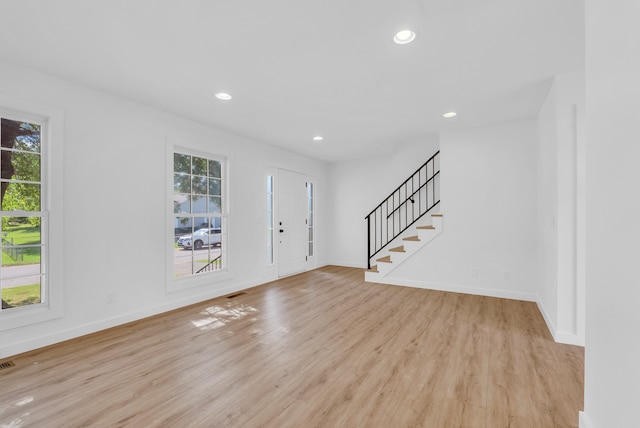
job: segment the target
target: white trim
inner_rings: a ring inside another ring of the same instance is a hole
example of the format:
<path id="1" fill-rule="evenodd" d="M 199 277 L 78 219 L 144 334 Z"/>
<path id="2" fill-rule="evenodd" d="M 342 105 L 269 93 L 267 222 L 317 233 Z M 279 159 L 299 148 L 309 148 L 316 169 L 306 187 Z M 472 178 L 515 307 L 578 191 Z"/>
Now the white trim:
<path id="1" fill-rule="evenodd" d="M 197 287 L 211 285 L 224 281 L 234 279 L 232 272 L 227 268 L 205 273 L 189 275 L 178 279 L 174 279 L 170 288 L 167 288 L 167 292 L 171 293 Z M 171 269 L 167 266 L 167 270 Z"/>
<path id="2" fill-rule="evenodd" d="M 322 208 L 321 204 L 323 199 L 320 196 L 319 190 L 321 186 L 315 176 L 307 173 L 307 182 L 313 184 L 313 256 L 308 257 L 307 271 L 318 269 L 318 256 L 321 243 L 320 243 L 322 235 L 318 226 L 319 213 Z"/>
<path id="3" fill-rule="evenodd" d="M 587 192 L 586 163 L 586 127 L 585 106 L 583 101 L 575 106 L 575 115 L 576 161 L 576 236 L 576 283 L 577 287 L 576 292 L 576 327 L 578 334 L 584 344 L 586 317 L 586 303 L 585 299 L 586 291 L 586 233 Z"/>
<path id="4" fill-rule="evenodd" d="M 326 265 L 330 265 L 346 267 L 357 268 L 365 269 L 367 268 L 366 263 L 362 262 L 350 261 L 341 261 L 331 260 L 326 263 Z"/>
<path id="5" fill-rule="evenodd" d="M 274 233 L 280 227 L 276 225 L 276 221 L 280 221 L 281 211 L 280 213 L 281 193 L 280 188 L 282 181 L 281 172 L 286 172 L 301 175 L 305 183 L 314 182 L 314 178 L 306 172 L 301 172 L 292 169 L 277 167 L 276 170 L 277 172 L 274 178 Z M 317 264 L 315 255 L 317 248 L 314 248 L 314 257 L 308 257 L 308 234 L 305 243 L 305 259 L 302 270 L 293 272 L 281 273 L 280 256 L 280 245 L 275 243 L 279 241 L 279 238 L 274 238 L 274 244 L 279 249 L 273 253 L 276 255 L 275 264 L 278 278 L 282 278 L 310 271 L 317 268 Z M 305 190 L 305 213 L 308 213 L 308 205 L 307 193 Z M 317 199 L 314 197 L 314 204 L 316 204 L 314 208 L 317 208 Z M 314 188 L 314 192 L 317 192 L 317 188 Z M 316 209 L 314 216 L 318 214 Z M 314 246 L 317 244 L 314 240 Z"/>
<path id="6" fill-rule="evenodd" d="M 275 233 L 276 229 L 275 224 L 276 219 L 275 202 L 275 186 L 276 184 L 275 175 L 268 172 L 263 168 L 266 171 L 263 175 L 263 185 L 266 184 L 266 193 L 263 194 L 267 203 L 266 215 L 264 216 L 265 220 L 262 224 L 262 230 L 265 235 L 265 239 L 268 244 L 266 247 L 263 247 L 264 255 L 262 258 L 262 264 L 269 268 L 276 266 L 276 256 Z M 270 221 L 269 220 L 269 213 L 271 214 Z M 269 237 L 269 230 L 271 234 Z M 269 189 L 269 183 L 271 188 Z"/>
<path id="7" fill-rule="evenodd" d="M 63 156 L 64 138 L 64 111 L 59 109 L 28 100 L 24 100 L 0 94 L 0 104 L 3 117 L 40 123 L 43 127 L 41 158 L 44 178 L 40 202 L 48 214 L 41 217 L 48 223 L 46 232 L 41 238 L 46 246 L 42 257 L 46 260 L 47 276 L 45 282 L 46 303 L 4 312 L 1 314 L 0 332 L 63 317 L 63 301 L 64 289 L 63 268 L 64 264 L 63 251 L 64 232 L 63 199 L 63 182 L 64 160 Z"/>
<path id="8" fill-rule="evenodd" d="M 166 292 L 170 293 L 226 280 L 232 279 L 230 257 L 230 243 L 229 234 L 231 221 L 229 216 L 230 208 L 230 166 L 232 155 L 224 152 L 213 153 L 205 151 L 201 146 L 207 143 L 197 144 L 187 144 L 193 140 L 188 137 L 166 137 L 166 154 L 165 169 L 166 179 L 165 186 L 166 228 L 165 232 L 166 240 L 165 248 L 166 254 L 165 262 Z M 221 216 L 223 227 L 222 241 L 224 247 L 221 253 L 224 258 L 222 270 L 178 278 L 174 278 L 174 244 L 173 239 L 175 215 L 172 208 L 173 192 L 173 161 L 175 152 L 216 160 L 222 162 L 221 178 L 223 182 L 221 190 L 223 203 Z"/>
<path id="9" fill-rule="evenodd" d="M 539 297 L 536 302 L 546 324 L 555 342 L 564 344 L 580 346 L 584 346 L 585 342 L 584 338 L 576 334 L 572 333 L 562 332 L 558 331 L 555 325 L 550 318 L 546 309 Z"/>
<path id="10" fill-rule="evenodd" d="M 585 413 L 586 412 L 580 411 L 579 414 L 579 428 L 595 428 L 590 422 L 587 417 Z"/>
<path id="11" fill-rule="evenodd" d="M 537 297 L 536 302 L 539 310 L 542 315 L 545 322 L 549 331 L 556 342 L 557 342 L 556 337 L 556 329 L 557 331 L 555 324 L 550 317 L 546 308 L 539 297 L 538 299 Z"/>
<path id="12" fill-rule="evenodd" d="M 384 284 L 402 286 L 425 289 L 451 292 L 491 297 L 501 298 L 524 301 L 536 302 L 536 296 L 529 293 L 525 293 L 501 290 L 471 287 L 460 285 L 439 283 L 404 279 L 396 279 L 385 277 L 373 282 Z"/>
<path id="13" fill-rule="evenodd" d="M 585 345 L 585 341 L 584 337 L 582 337 L 576 334 L 564 332 L 556 332 L 555 336 L 553 334 L 555 342 L 563 344 L 579 346 L 584 347 Z"/>
<path id="14" fill-rule="evenodd" d="M 276 232 L 277 228 L 276 225 L 279 214 L 277 200 L 277 192 L 276 190 L 279 183 L 278 178 L 278 167 L 263 163 L 262 168 L 263 172 L 261 184 L 261 190 L 259 194 L 264 196 L 266 201 L 266 189 L 264 186 L 266 183 L 266 179 L 269 175 L 273 178 L 272 199 L 272 209 L 273 234 L 272 241 L 273 261 L 271 264 L 267 263 L 267 247 L 262 245 L 262 267 L 272 276 L 277 279 L 279 249 L 279 245 L 276 244 L 277 238 Z M 266 210 L 261 210 L 261 214 L 263 214 L 265 219 L 262 223 L 262 228 L 266 243 L 268 238 L 266 223 L 267 221 Z"/>
<path id="15" fill-rule="evenodd" d="M 307 255 L 309 252 L 309 248 L 311 248 L 313 254 L 307 256 L 307 261 L 311 262 L 311 266 L 315 265 L 316 245 L 317 232 L 316 227 L 316 193 L 317 189 L 315 187 L 314 181 L 307 177 L 306 185 L 307 191 L 307 236 L 311 235 L 312 239 L 307 238 Z M 309 211 L 309 207 L 311 207 L 311 211 Z M 311 196 L 309 192 L 311 189 Z M 312 219 L 311 223 L 308 222 Z"/>
<path id="16" fill-rule="evenodd" d="M 373 282 L 384 284 L 402 286 L 467 294 L 508 299 L 534 302 L 536 303 L 550 333 L 555 342 L 565 344 L 580 346 L 584 346 L 584 338 L 572 333 L 562 332 L 557 331 L 546 310 L 537 296 L 527 293 L 464 286 L 463 285 L 438 283 L 432 282 L 404 279 L 397 279 L 385 277 L 378 278 L 376 274 L 372 273 L 368 278 Z M 358 265 L 348 267 L 362 267 Z M 340 264 L 343 267 L 348 265 Z"/>

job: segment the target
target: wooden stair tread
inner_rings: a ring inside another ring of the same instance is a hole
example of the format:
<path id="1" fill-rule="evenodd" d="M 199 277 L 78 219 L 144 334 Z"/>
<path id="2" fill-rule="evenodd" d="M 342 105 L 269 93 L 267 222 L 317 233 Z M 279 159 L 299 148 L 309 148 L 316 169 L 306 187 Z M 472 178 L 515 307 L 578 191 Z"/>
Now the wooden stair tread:
<path id="1" fill-rule="evenodd" d="M 410 236 L 402 239 L 405 241 L 420 241 L 420 240 L 418 236 Z"/>
<path id="2" fill-rule="evenodd" d="M 398 253 L 411 254 L 415 248 L 422 247 L 438 234 L 440 233 L 443 213 L 435 213 L 430 215 L 436 219 L 431 224 L 421 225 L 422 226 L 413 225 L 413 231 L 417 233 L 423 230 L 432 230 L 435 232 L 427 234 L 421 233 L 418 235 L 408 236 L 399 239 L 405 242 L 418 242 L 418 244 L 408 244 L 386 249 L 388 255 L 375 259 L 378 265 L 373 265 L 364 272 L 377 273 L 384 276 L 394 269 L 394 267 L 400 265 L 407 257 L 407 255 L 400 257 L 392 255 Z M 381 276 L 369 276 L 365 275 L 365 281 L 369 281 L 376 282 L 375 278 L 379 278 Z M 393 256 L 397 262 L 391 266 Z M 411 251 L 408 253 L 405 247 L 408 245 Z M 380 263 L 389 263 L 390 265 L 380 265 Z M 382 266 L 381 271 L 378 270 L 379 266 Z M 422 235 L 424 240 L 419 239 Z M 394 239 L 398 238 L 397 235 Z"/>

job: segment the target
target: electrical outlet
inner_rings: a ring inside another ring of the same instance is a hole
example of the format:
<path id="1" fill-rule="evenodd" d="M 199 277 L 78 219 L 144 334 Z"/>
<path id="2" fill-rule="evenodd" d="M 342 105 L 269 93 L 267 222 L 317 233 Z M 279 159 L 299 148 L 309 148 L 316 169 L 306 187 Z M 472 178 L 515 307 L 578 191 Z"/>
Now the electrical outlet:
<path id="1" fill-rule="evenodd" d="M 478 270 L 479 269 L 475 268 L 471 270 L 471 275 L 473 278 L 477 278 L 478 276 Z"/>
<path id="2" fill-rule="evenodd" d="M 107 293 L 107 297 L 106 298 L 107 304 L 111 304 L 115 303 L 116 299 L 116 293 L 112 291 Z"/>
<path id="3" fill-rule="evenodd" d="M 511 273 L 508 271 L 504 271 L 503 274 L 503 280 L 510 280 L 511 278 Z"/>

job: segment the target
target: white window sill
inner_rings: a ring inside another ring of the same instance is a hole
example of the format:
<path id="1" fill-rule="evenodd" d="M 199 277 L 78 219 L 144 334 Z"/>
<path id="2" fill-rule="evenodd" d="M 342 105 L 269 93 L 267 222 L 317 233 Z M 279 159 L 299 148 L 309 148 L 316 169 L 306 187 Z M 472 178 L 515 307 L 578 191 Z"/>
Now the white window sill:
<path id="1" fill-rule="evenodd" d="M 169 281 L 167 288 L 168 293 L 205 286 L 232 279 L 233 277 L 228 270 L 224 269 L 216 272 L 203 273 L 201 274 L 190 276 Z"/>
<path id="2" fill-rule="evenodd" d="M 51 308 L 44 304 L 40 304 L 8 309 L 6 309 L 0 312 L 0 331 L 4 331 L 51 320 L 61 318 L 63 314 L 61 309 L 57 310 Z"/>

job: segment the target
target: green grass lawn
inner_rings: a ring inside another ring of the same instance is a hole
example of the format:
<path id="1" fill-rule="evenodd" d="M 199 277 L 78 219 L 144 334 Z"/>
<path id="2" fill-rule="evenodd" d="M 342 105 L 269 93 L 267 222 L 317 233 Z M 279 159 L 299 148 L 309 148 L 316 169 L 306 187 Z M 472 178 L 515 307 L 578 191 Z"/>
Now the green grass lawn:
<path id="1" fill-rule="evenodd" d="M 207 264 L 211 262 L 212 261 L 214 260 L 209 261 L 211 260 L 196 260 L 197 263 L 202 263 Z M 221 264 L 221 260 L 219 259 L 215 261 L 217 265 L 218 264 Z"/>
<path id="2" fill-rule="evenodd" d="M 40 244 L 41 235 L 40 231 L 40 227 L 35 227 L 31 225 L 12 225 L 4 228 L 3 233 L 4 240 L 12 242 L 15 245 L 36 245 Z M 40 247 L 21 248 L 22 257 L 12 258 L 12 251 L 8 249 L 2 252 L 2 266 L 8 266 L 26 264 L 36 264 L 40 263 Z"/>
<path id="3" fill-rule="evenodd" d="M 34 284 L 32 285 L 28 285 L 2 289 L 2 299 L 10 305 L 13 306 L 23 306 L 41 302 L 41 289 L 40 284 Z"/>

